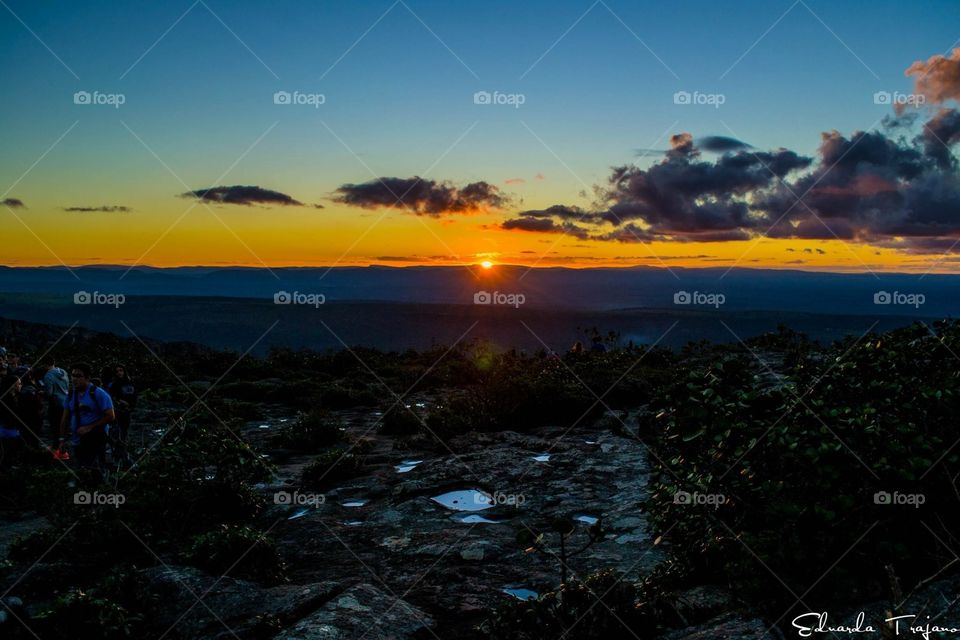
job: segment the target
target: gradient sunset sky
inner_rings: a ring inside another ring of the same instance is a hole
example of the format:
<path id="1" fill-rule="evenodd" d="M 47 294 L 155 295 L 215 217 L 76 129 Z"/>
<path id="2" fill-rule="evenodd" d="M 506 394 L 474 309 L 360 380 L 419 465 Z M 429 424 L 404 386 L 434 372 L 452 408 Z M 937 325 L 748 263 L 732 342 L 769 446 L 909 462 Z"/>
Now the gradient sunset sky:
<path id="1" fill-rule="evenodd" d="M 422 0 L 343 2 L 204 0 L 85 2 L 1 0 L 0 51 L 8 90 L 0 106 L 3 152 L 0 156 L 0 263 L 8 265 L 318 265 L 512 263 L 543 266 L 738 266 L 851 270 L 956 271 L 960 231 L 960 183 L 952 147 L 960 138 L 956 99 L 960 89 L 960 4 L 954 2 L 680 2 L 437 2 Z M 276 92 L 323 95 L 323 104 L 276 104 Z M 123 105 L 83 104 L 83 94 L 122 95 Z M 914 97 L 899 112 L 880 95 Z"/>

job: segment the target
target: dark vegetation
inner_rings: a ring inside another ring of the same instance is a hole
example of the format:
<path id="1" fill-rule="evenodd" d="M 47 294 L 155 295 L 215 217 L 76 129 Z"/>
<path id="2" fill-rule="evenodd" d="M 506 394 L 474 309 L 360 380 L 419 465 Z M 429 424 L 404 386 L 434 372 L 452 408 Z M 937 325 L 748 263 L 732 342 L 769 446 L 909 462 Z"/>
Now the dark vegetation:
<path id="1" fill-rule="evenodd" d="M 30 453 L 16 470 L 1 472 L 0 508 L 8 512 L 39 511 L 55 525 L 16 541 L 0 571 L 1 591 L 45 553 L 43 569 L 29 572 L 17 589 L 49 605 L 33 626 L 45 638 L 85 637 L 85 628 L 104 638 L 153 637 L 142 621 L 152 605 L 141 598 L 136 571 L 163 563 L 192 565 L 219 575 L 255 542 L 254 549 L 230 574 L 270 585 L 285 581 L 283 550 L 272 548 L 261 514 L 265 505 L 253 486 L 270 478 L 271 467 L 229 427 L 257 416 L 264 404 L 280 404 L 302 412 L 271 444 L 316 455 L 301 477 L 303 487 L 320 489 L 364 472 L 364 444 L 346 438 L 333 411 L 349 406 L 381 410 L 380 432 L 437 446 L 464 432 L 596 423 L 606 409 L 641 410 L 638 432 L 621 430 L 649 445 L 654 471 L 647 511 L 657 535 L 670 543 L 670 559 L 640 584 L 626 584 L 607 572 L 564 583 L 535 602 L 516 602 L 492 612 L 480 629 L 491 638 L 553 638 L 579 618 L 577 638 L 613 638 L 624 621 L 643 639 L 679 622 L 675 594 L 686 586 L 715 582 L 730 587 L 745 606 L 783 625 L 793 611 L 889 598 L 892 575 L 905 593 L 952 564 L 952 548 L 960 548 L 960 451 L 956 418 L 960 411 L 960 322 L 921 324 L 821 346 L 788 329 L 730 345 L 692 344 L 678 351 L 613 344 L 607 351 L 556 355 L 495 350 L 481 343 L 396 354 L 361 348 L 328 353 L 275 349 L 263 360 L 186 344 L 142 344 L 135 339 L 73 331 L 54 351 L 61 363 L 80 357 L 100 363 L 125 361 L 152 400 L 178 408 L 167 433 L 137 467 L 104 485 L 84 476 L 78 479 L 45 454 Z M 7 323 L 5 343 L 25 353 L 40 353 L 61 334 L 52 328 Z M 80 490 L 125 494 L 123 509 L 74 505 L 72 495 Z M 423 408 L 397 400 L 409 391 L 432 394 L 439 402 Z M 923 504 L 896 504 L 893 495 L 923 495 Z M 555 527 L 532 545 L 563 539 L 564 531 Z"/>

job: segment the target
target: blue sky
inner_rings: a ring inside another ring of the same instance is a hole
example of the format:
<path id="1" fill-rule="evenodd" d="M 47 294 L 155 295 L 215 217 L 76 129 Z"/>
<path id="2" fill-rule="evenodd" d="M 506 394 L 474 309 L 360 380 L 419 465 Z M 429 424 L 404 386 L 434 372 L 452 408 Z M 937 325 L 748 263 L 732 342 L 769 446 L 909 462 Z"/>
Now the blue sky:
<path id="1" fill-rule="evenodd" d="M 429 175 L 455 181 L 525 179 L 524 204 L 586 203 L 577 193 L 607 177 L 610 166 L 634 161 L 637 148 L 667 148 L 670 134 L 733 135 L 761 149 L 784 147 L 813 155 L 821 131 L 866 129 L 891 110 L 872 101 L 875 90 L 909 91 L 913 83 L 902 73 L 911 62 L 948 51 L 960 36 L 960 5 L 955 2 L 680 2 L 434 2 L 203 1 L 47 2 L 4 0 L 8 9 L 0 7 L 0 48 L 4 76 L 12 89 L 0 105 L 0 128 L 6 145 L 0 164 L 0 182 L 10 184 L 75 121 L 81 123 L 16 189 L 23 199 L 53 206 L 52 188 L 66 190 L 69 201 L 133 200 L 137 206 L 184 191 L 119 121 L 125 123 L 193 189 L 211 185 L 265 131 L 271 131 L 231 173 L 227 183 L 263 184 L 317 203 L 341 184 L 383 176 L 421 175 L 464 135 Z M 70 96 L 81 90 L 123 94 L 127 102 L 120 108 L 77 109 Z M 519 108 L 475 106 L 471 95 L 481 90 L 523 94 L 526 102 Z M 277 107 L 271 97 L 279 90 L 323 93 L 323 107 Z M 677 90 L 724 94 L 723 107 L 675 105 L 671 98 Z"/>

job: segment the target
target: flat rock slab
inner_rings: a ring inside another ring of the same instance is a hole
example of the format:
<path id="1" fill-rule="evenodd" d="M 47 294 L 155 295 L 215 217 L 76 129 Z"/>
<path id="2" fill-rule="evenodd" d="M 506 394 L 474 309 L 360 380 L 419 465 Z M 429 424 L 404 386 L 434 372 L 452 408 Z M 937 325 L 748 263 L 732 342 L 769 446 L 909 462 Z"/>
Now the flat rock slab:
<path id="1" fill-rule="evenodd" d="M 684 629 L 664 635 L 662 640 L 782 640 L 783 637 L 777 629 L 769 629 L 770 625 L 757 618 L 750 619 L 728 614 L 714 619 L 702 625 Z"/>
<path id="2" fill-rule="evenodd" d="M 434 622 L 428 615 L 408 603 L 369 584 L 359 584 L 336 596 L 321 608 L 275 636 L 275 640 L 358 640 L 362 638 L 372 640 L 401 640 L 412 638 L 418 631 L 435 626 Z"/>
<path id="3" fill-rule="evenodd" d="M 150 594 L 159 598 L 165 605 L 156 609 L 156 617 L 150 623 L 162 632 L 171 629 L 171 637 L 201 638 L 224 637 L 262 635 L 253 630 L 272 621 L 281 625 L 291 624 L 329 600 L 339 586 L 331 582 L 263 587 L 251 582 L 227 577 L 218 578 L 193 568 L 174 566 L 147 569 L 141 573 Z"/>
<path id="4" fill-rule="evenodd" d="M 272 532 L 279 550 L 290 555 L 291 579 L 296 582 L 326 580 L 347 583 L 360 579 L 376 584 L 381 580 L 397 593 L 409 592 L 405 599 L 432 615 L 443 629 L 512 599 L 503 588 L 518 585 L 542 593 L 560 583 L 559 565 L 552 556 L 527 552 L 517 540 L 517 532 L 539 527 L 560 515 L 601 517 L 609 537 L 569 562 L 576 577 L 606 568 L 625 573 L 635 581 L 663 559 L 663 550 L 654 544 L 641 503 L 646 494 L 649 470 L 644 444 L 632 438 L 588 429 L 566 430 L 543 428 L 525 432 L 472 433 L 460 437 L 451 446 L 453 451 L 390 451 L 381 447 L 364 474 L 327 491 L 325 503 L 296 519 L 281 522 Z M 431 499 L 446 492 L 473 488 L 497 498 L 495 506 L 478 511 L 454 511 Z M 577 548 L 586 542 L 589 524 L 580 520 L 570 545 Z M 407 473 L 397 474 L 394 464 L 412 458 L 424 461 Z M 288 518 L 298 510 L 284 505 L 268 515 L 272 518 Z M 368 500 L 360 508 L 346 508 L 344 502 L 359 499 Z M 493 522 L 461 521 L 467 515 L 480 516 Z M 534 459 L 549 450 L 549 462 Z"/>

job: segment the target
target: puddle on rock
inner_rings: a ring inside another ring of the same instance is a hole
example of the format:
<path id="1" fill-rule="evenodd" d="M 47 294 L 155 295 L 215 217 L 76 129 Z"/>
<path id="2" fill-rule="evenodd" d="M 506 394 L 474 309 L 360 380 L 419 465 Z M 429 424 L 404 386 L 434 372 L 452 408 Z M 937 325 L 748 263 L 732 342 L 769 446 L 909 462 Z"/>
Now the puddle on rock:
<path id="1" fill-rule="evenodd" d="M 483 491 L 476 489 L 463 490 L 453 491 L 437 496 L 430 498 L 434 501 L 449 509 L 457 511 L 478 511 L 487 509 L 493 506 L 493 497 L 489 494 Z"/>
<path id="2" fill-rule="evenodd" d="M 575 516 L 575 520 L 585 523 L 589 525 L 593 525 L 597 523 L 598 519 L 597 517 L 584 514 L 580 514 Z"/>
<path id="3" fill-rule="evenodd" d="M 286 519 L 290 520 L 297 519 L 303 517 L 309 513 L 310 509 L 306 508 L 302 508 L 297 511 Z"/>
<path id="4" fill-rule="evenodd" d="M 406 473 L 414 469 L 419 464 L 423 463 L 423 460 L 406 460 L 395 466 L 396 473 Z"/>
<path id="5" fill-rule="evenodd" d="M 473 524 L 484 523 L 499 524 L 501 521 L 489 519 L 483 516 L 474 514 L 460 517 L 459 518 L 455 518 L 458 522 L 466 524 Z"/>
<path id="6" fill-rule="evenodd" d="M 504 587 L 502 591 L 520 600 L 536 600 L 539 594 L 532 590 L 521 587 Z"/>
<path id="7" fill-rule="evenodd" d="M 547 462 L 550 460 L 551 454 L 538 454 L 540 455 L 533 456 L 533 460 L 537 461 L 538 462 Z"/>
<path id="8" fill-rule="evenodd" d="M 359 526 L 363 524 L 362 521 L 347 521 L 343 523 L 343 524 L 347 526 Z"/>
<path id="9" fill-rule="evenodd" d="M 362 507 L 370 501 L 366 499 L 359 499 L 355 500 L 352 500 L 341 503 L 343 507 L 353 508 Z"/>

